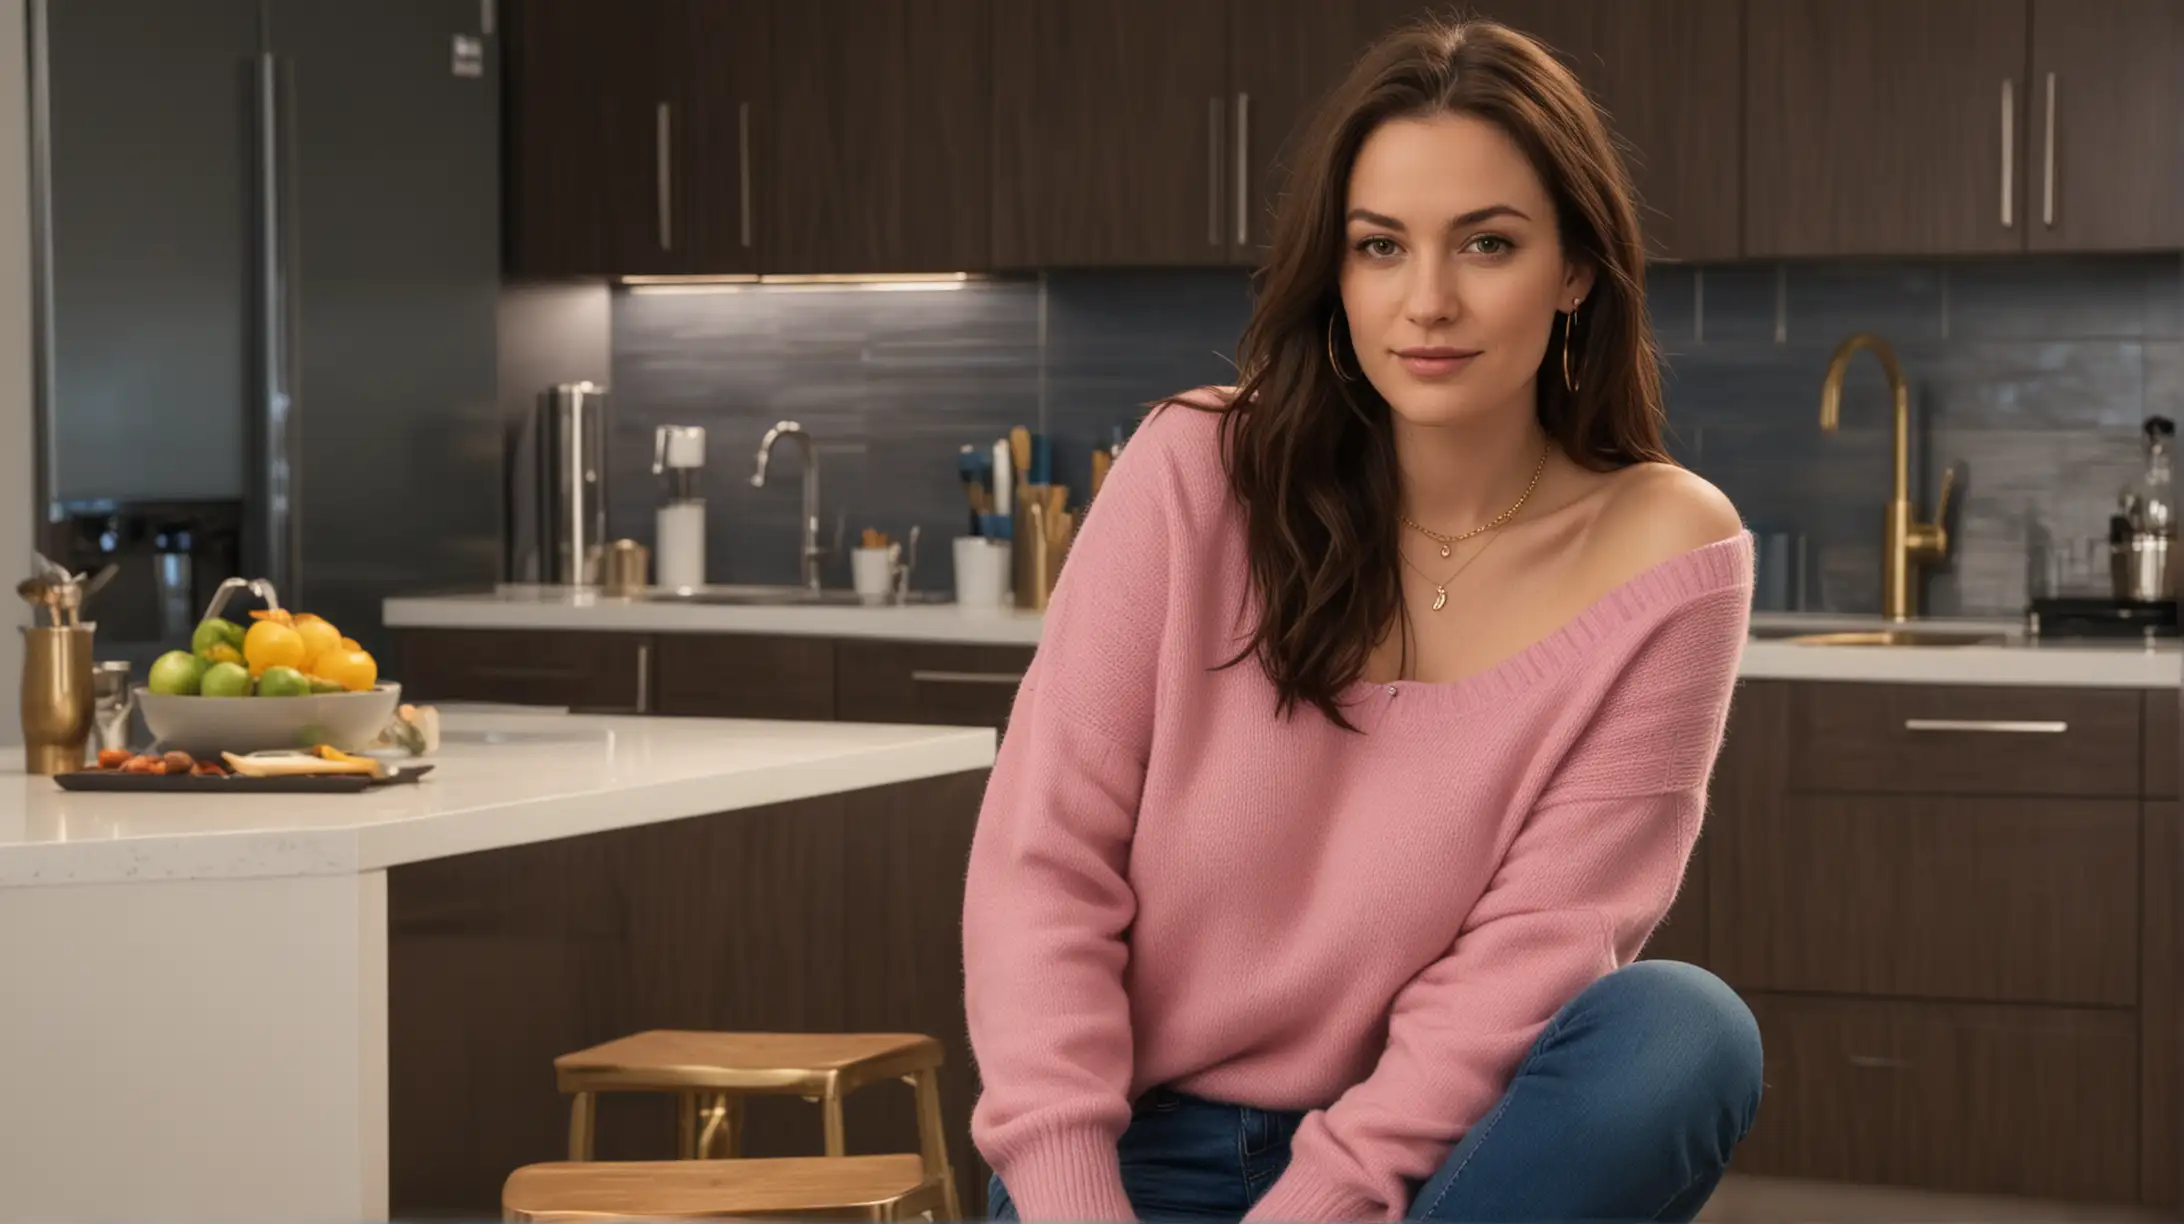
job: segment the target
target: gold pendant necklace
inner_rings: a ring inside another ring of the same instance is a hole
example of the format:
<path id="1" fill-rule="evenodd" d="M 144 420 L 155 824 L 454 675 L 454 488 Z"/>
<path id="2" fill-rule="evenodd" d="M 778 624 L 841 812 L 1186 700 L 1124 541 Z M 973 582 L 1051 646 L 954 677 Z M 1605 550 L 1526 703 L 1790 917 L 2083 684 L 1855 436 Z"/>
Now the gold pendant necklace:
<path id="1" fill-rule="evenodd" d="M 1399 516 L 1403 524 L 1436 541 L 1440 548 L 1440 554 L 1444 559 L 1452 556 L 1454 546 L 1505 524 L 1521 510 L 1541 479 L 1552 446 L 1543 449 L 1526 488 L 1514 504 L 1488 523 L 1457 535 L 1447 535 L 1425 527 L 1406 515 Z"/>
<path id="2" fill-rule="evenodd" d="M 1399 559 L 1422 578 L 1435 587 L 1435 598 L 1428 610 L 1438 612 L 1446 606 L 1448 597 L 1448 587 L 1485 553 L 1499 537 L 1498 534 L 1483 544 L 1453 572 L 1446 579 L 1436 582 L 1399 550 Z M 1448 555 L 1445 548 L 1442 555 Z"/>

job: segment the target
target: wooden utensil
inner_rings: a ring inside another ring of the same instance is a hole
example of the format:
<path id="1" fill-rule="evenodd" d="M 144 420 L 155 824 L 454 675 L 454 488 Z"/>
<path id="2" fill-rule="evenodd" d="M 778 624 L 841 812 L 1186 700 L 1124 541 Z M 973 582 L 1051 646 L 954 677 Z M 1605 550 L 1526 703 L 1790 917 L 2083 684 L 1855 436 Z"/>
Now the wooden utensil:
<path id="1" fill-rule="evenodd" d="M 1091 457 L 1090 497 L 1097 498 L 1111 467 L 1112 457 L 1107 451 L 1101 450 L 1093 453 Z"/>
<path id="2" fill-rule="evenodd" d="M 1010 429 L 1009 438 L 1014 470 L 1019 484 L 1028 482 L 1031 460 L 1031 442 L 1029 430 L 1021 425 Z"/>

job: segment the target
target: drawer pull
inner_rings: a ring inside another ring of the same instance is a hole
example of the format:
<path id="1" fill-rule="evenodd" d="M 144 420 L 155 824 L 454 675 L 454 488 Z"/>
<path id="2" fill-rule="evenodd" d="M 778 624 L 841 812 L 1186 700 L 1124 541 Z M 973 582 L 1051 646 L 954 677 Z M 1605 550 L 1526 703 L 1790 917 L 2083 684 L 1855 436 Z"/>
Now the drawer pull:
<path id="1" fill-rule="evenodd" d="M 1911 718 L 1904 721 L 1904 730 L 1914 732 L 1973 732 L 2027 734 L 2061 734 L 2068 732 L 2069 724 L 2061 720 L 1990 720 L 1968 719 L 1929 719 Z"/>
<path id="2" fill-rule="evenodd" d="M 1911 1065 L 1907 1060 L 1892 1057 L 1856 1054 L 1846 1055 L 1848 1061 L 1852 1066 L 1864 1069 L 1899 1070 L 1909 1069 Z"/>
<path id="3" fill-rule="evenodd" d="M 572 668 L 532 665 L 498 665 L 482 664 L 470 666 L 467 670 L 469 675 L 482 678 L 521 680 L 529 679 L 550 680 L 580 680 L 586 675 L 584 671 Z"/>
<path id="4" fill-rule="evenodd" d="M 1024 673 L 990 672 L 976 672 L 922 669 L 911 672 L 912 681 L 918 683 L 1016 685 L 1020 684 Z"/>

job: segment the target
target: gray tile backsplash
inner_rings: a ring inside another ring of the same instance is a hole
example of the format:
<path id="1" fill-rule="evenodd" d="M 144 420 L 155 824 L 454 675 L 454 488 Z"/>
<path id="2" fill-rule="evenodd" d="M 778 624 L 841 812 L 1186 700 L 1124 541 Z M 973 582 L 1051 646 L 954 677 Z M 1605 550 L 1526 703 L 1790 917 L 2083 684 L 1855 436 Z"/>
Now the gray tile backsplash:
<path id="1" fill-rule="evenodd" d="M 1929 510 L 1945 463 L 1963 464 L 1954 558 L 1926 588 L 1931 613 L 2015 614 L 2028 598 L 2028 541 L 2101 535 L 2115 492 L 2138 462 L 2137 424 L 2149 411 L 2175 413 L 2184 394 L 2184 261 L 2175 256 L 1659 268 L 1651 276 L 1657 335 L 1667 358 L 1672 451 L 1725 489 L 1756 528 L 1797 532 L 1807 540 L 1806 607 L 1850 612 L 1878 609 L 1881 510 L 1889 487 L 1890 428 L 1885 380 L 1865 355 L 1848 381 L 1839 433 L 1817 429 L 1819 384 L 1833 346 L 1850 331 L 1875 330 L 1897 346 L 1913 389 L 1915 494 Z M 648 469 L 654 425 L 701 424 L 709 429 L 709 576 L 728 583 L 793 581 L 798 500 L 793 462 L 765 491 L 749 486 L 756 441 L 775 420 L 797 419 L 817 437 L 827 521 L 846 509 L 850 536 L 869 525 L 899 536 L 916 523 L 926 539 L 916 585 L 945 590 L 951 582 L 947 544 L 966 514 L 954 467 L 960 444 L 987 445 L 1017 423 L 1054 436 L 1058 479 L 1082 489 L 1090 450 L 1159 394 L 1232 377 L 1231 353 L 1249 306 L 1241 272 L 1062 273 L 915 292 L 800 286 L 673 294 L 613 293 L 612 373 L 617 419 L 611 529 L 649 541 L 657 489 Z"/>

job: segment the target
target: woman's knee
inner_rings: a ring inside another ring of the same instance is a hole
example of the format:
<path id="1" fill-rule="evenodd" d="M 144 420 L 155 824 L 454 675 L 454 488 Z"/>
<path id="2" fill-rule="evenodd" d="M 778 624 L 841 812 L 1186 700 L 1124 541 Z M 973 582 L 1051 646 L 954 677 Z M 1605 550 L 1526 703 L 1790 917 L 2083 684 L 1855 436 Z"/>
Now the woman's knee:
<path id="1" fill-rule="evenodd" d="M 1737 1118 L 1739 1134 L 1748 1127 L 1758 1107 L 1763 1078 L 1763 1050 L 1757 1023 L 1746 1004 L 1721 979 L 1697 967 L 1673 961 L 1640 961 L 1598 980 L 1572 1004 L 1570 1022 L 1598 1036 L 1614 1053 L 1614 1064 L 1640 1082 L 1632 1085 L 1642 1098 L 1697 1097 Z"/>

